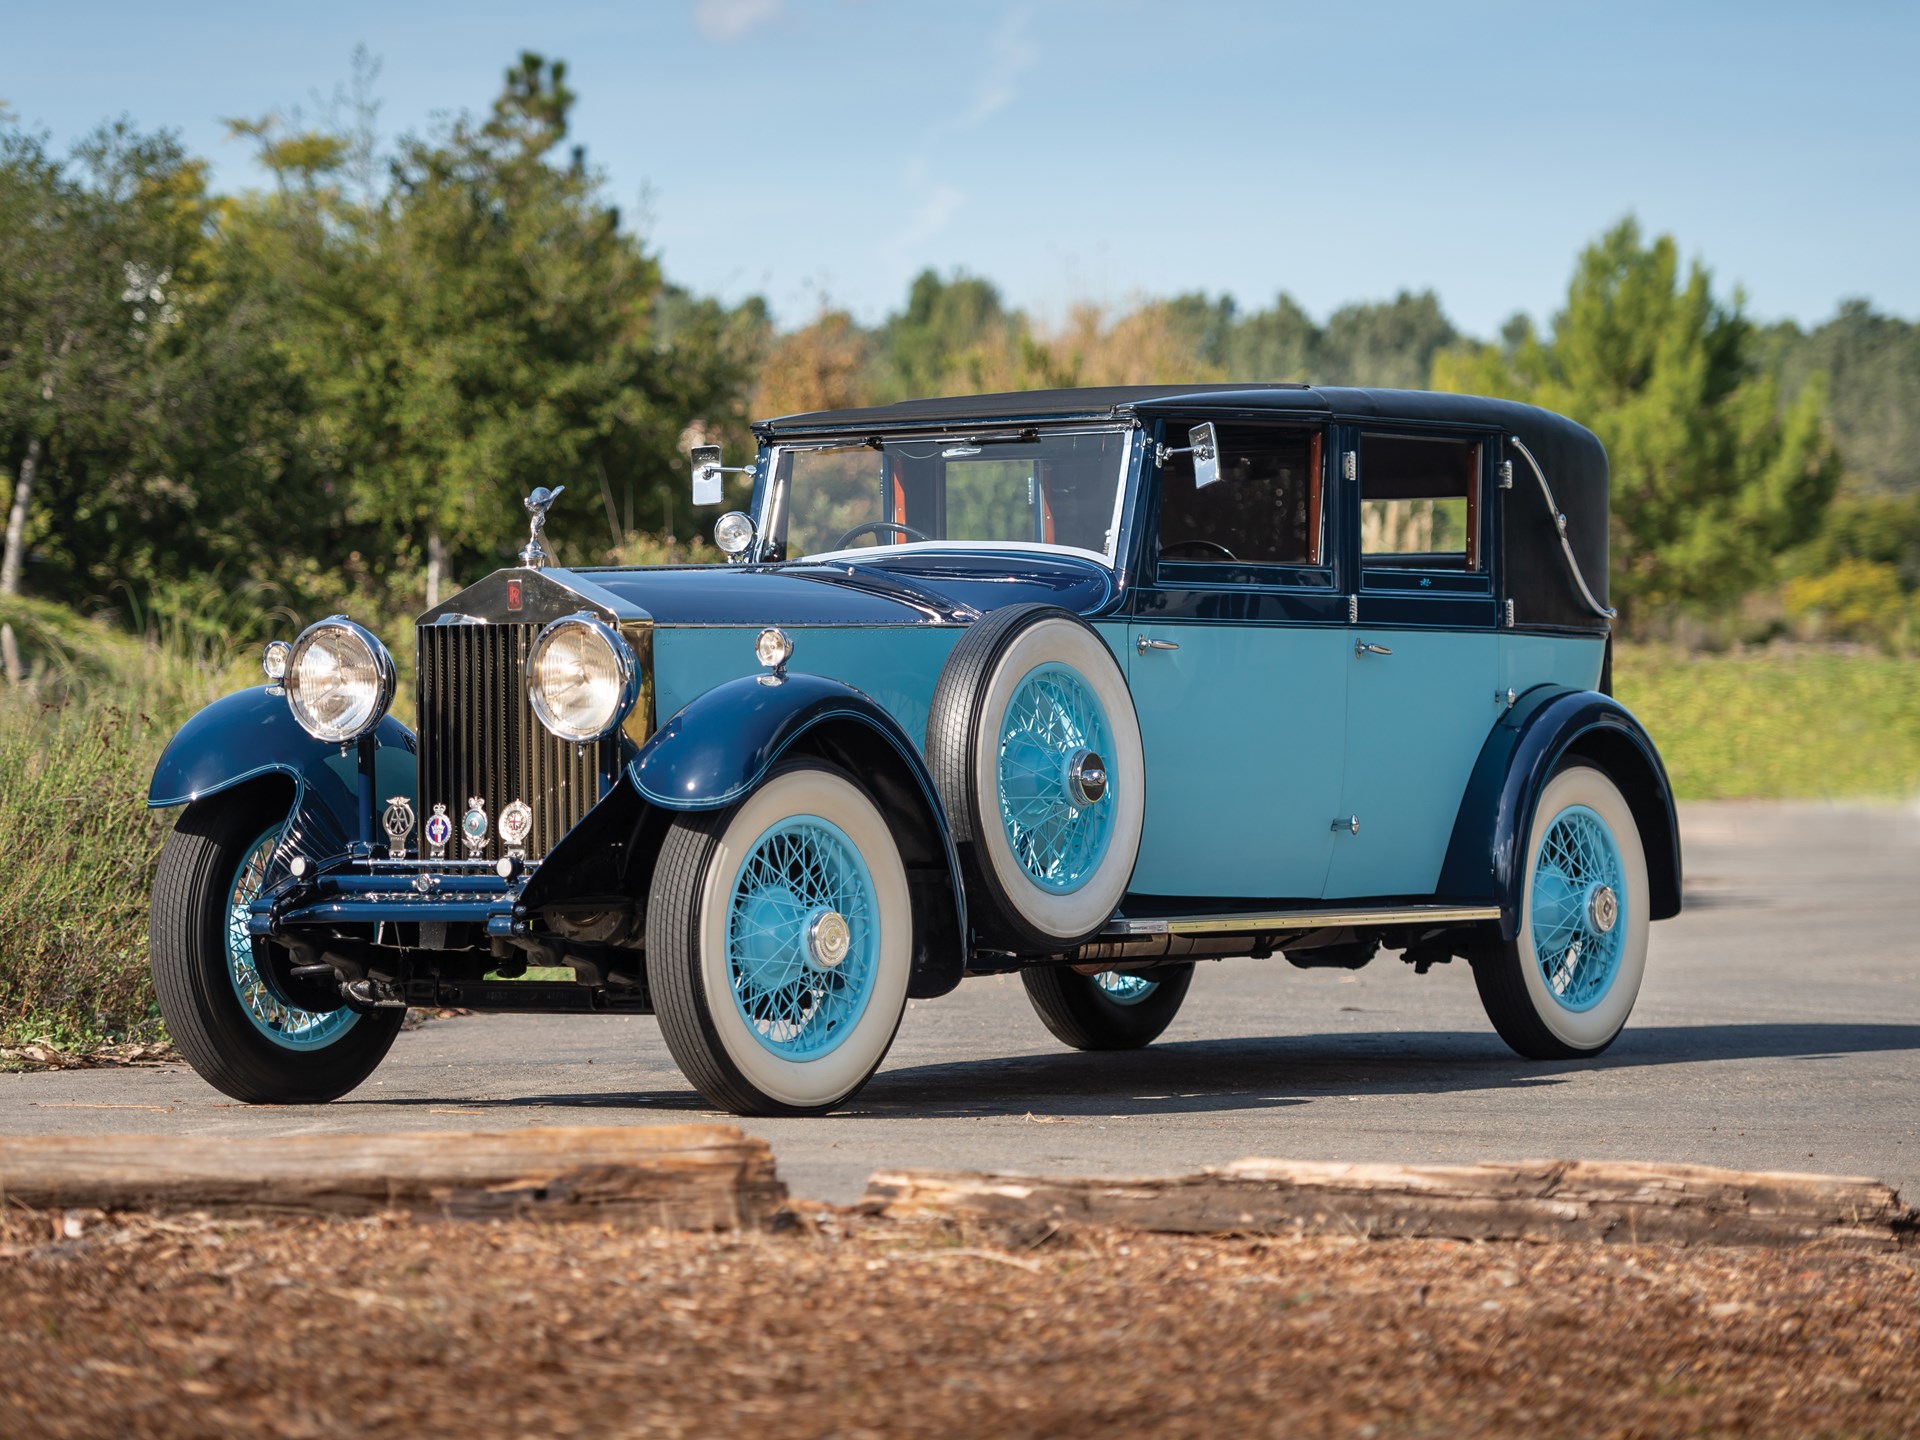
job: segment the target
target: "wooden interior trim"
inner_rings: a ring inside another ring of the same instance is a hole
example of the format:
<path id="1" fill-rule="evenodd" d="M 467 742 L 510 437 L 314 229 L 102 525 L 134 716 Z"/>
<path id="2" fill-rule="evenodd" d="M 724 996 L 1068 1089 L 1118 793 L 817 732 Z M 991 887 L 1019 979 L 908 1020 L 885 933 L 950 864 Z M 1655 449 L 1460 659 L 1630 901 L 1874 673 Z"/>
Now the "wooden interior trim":
<path id="1" fill-rule="evenodd" d="M 1479 567 L 1479 520 L 1482 467 L 1485 456 L 1485 446 L 1475 442 L 1469 469 L 1469 478 L 1466 501 L 1465 569 L 1469 572 L 1476 572 Z"/>
<path id="2" fill-rule="evenodd" d="M 1324 564 L 1323 495 L 1326 481 L 1323 460 L 1325 430 L 1317 429 L 1312 432 L 1309 471 L 1309 510 L 1308 521 L 1309 543 L 1309 565 L 1317 567 Z"/>

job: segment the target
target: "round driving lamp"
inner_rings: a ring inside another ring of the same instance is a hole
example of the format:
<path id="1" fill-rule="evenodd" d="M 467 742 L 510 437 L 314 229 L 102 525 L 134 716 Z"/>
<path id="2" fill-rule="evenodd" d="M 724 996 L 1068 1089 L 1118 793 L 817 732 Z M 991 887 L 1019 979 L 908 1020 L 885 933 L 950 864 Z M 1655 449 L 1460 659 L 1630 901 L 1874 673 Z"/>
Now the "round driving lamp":
<path id="1" fill-rule="evenodd" d="M 290 709 L 297 722 L 316 739 L 347 745 L 372 731 L 386 714 L 395 689 L 395 665 L 384 645 L 367 630 L 342 616 L 334 616 L 306 628 L 292 645 L 283 678 Z"/>
<path id="2" fill-rule="evenodd" d="M 794 651 L 793 642 L 784 631 L 776 627 L 769 627 L 761 631 L 757 637 L 755 645 L 756 658 L 762 666 L 776 671 L 784 667 Z"/>
<path id="3" fill-rule="evenodd" d="M 271 685 L 281 685 L 287 677 L 293 649 L 292 645 L 286 641 L 277 639 L 265 643 L 261 659 L 262 670 Z"/>
<path id="4" fill-rule="evenodd" d="M 725 513 L 716 521 L 714 533 L 715 544 L 722 552 L 730 557 L 742 556 L 752 544 L 755 533 L 754 521 L 747 515 L 738 511 Z"/>
<path id="5" fill-rule="evenodd" d="M 629 646 L 614 629 L 595 616 L 583 613 L 553 621 L 541 631 L 528 655 L 525 674 L 529 700 L 538 719 L 554 736 L 576 743 L 594 742 L 614 732 L 637 700 L 642 670 Z"/>

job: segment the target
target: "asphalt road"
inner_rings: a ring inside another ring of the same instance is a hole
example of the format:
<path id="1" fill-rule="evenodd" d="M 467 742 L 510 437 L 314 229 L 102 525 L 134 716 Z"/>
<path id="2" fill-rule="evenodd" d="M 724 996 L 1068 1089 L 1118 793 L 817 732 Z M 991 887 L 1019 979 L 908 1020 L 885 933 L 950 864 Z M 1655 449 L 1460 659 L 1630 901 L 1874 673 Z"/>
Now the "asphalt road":
<path id="1" fill-rule="evenodd" d="M 847 1202 L 876 1167 L 986 1168 L 1108 1175 L 1167 1173 L 1249 1156 L 1418 1163 L 1543 1157 L 1647 1159 L 1876 1176 L 1920 1197 L 1920 810 L 1717 803 L 1684 808 L 1687 913 L 1654 927 L 1645 985 L 1625 1035 L 1595 1063 L 1535 1064 L 1514 1059 L 1485 1023 L 1467 967 L 1457 961 L 1421 977 L 1389 955 L 1361 972 L 1298 971 L 1280 960 L 1203 964 L 1175 1026 L 1147 1052 L 1085 1056 L 1057 1046 L 1030 1011 L 1017 978 L 982 978 L 910 1009 L 887 1064 L 846 1112 L 826 1119 L 747 1122 L 772 1142 L 781 1172 L 800 1196 Z M 475 1016 L 433 1023 L 400 1037 L 386 1065 L 357 1093 L 326 1108 L 235 1107 L 182 1066 L 0 1076 L 0 1132 L 271 1134 L 664 1122 L 715 1117 L 677 1075 L 650 1018 Z"/>

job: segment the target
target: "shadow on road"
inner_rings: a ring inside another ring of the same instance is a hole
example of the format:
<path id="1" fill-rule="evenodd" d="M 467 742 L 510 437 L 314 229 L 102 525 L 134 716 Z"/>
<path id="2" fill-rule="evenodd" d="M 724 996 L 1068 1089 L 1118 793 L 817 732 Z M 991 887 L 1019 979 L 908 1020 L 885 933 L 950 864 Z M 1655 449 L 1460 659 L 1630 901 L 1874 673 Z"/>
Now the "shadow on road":
<path id="1" fill-rule="evenodd" d="M 1568 1074 L 1625 1071 L 1665 1065 L 1763 1059 L 1805 1059 L 1920 1049 L 1920 1025 L 1847 1023 L 1763 1024 L 1629 1028 L 1612 1049 L 1594 1061 L 1543 1063 L 1516 1059 L 1494 1036 L 1467 1032 L 1376 1032 L 1163 1043 L 1142 1051 L 983 1057 L 884 1069 L 842 1114 L 850 1117 L 916 1119 L 1019 1115 L 1034 1111 L 1063 1116 L 1182 1114 L 1272 1109 L 1330 1095 L 1393 1096 L 1525 1089 L 1559 1085 Z M 335 1106 L 461 1105 L 477 1109 L 532 1107 L 704 1112 L 710 1109 L 691 1089 L 564 1093 L 478 1099 L 355 1096 Z"/>

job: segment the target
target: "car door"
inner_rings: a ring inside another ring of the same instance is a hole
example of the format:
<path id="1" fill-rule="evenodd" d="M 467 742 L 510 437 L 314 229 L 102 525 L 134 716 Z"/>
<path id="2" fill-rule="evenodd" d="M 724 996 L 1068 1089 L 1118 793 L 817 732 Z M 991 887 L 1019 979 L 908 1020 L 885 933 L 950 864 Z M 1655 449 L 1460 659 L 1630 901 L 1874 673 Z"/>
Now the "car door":
<path id="1" fill-rule="evenodd" d="M 1333 851 L 1327 818 L 1338 801 L 1346 684 L 1344 598 L 1338 593 L 1330 534 L 1337 529 L 1326 512 L 1327 448 L 1325 425 L 1220 423 L 1218 480 L 1197 486 L 1191 454 L 1171 454 L 1161 461 L 1149 514 L 1143 584 L 1135 589 L 1127 652 L 1129 681 L 1142 733 L 1148 777 L 1145 830 L 1130 890 L 1155 897 L 1318 898 Z M 1183 445 L 1190 419 L 1181 416 L 1163 426 L 1176 449 Z"/>
<path id="2" fill-rule="evenodd" d="M 1354 522 L 1342 560 L 1355 600 L 1344 655 L 1347 683 L 1345 762 L 1341 802 L 1331 828 L 1335 843 L 1325 895 L 1331 899 L 1428 896 L 1438 882 L 1456 816 L 1480 749 L 1500 713 L 1497 615 L 1493 580 L 1490 506 L 1483 503 L 1493 462 L 1492 437 L 1343 430 L 1341 505 Z"/>

